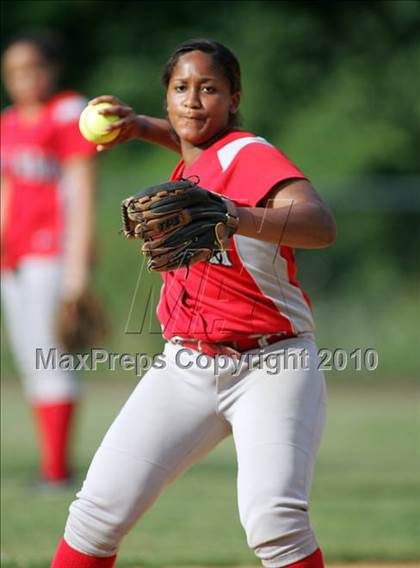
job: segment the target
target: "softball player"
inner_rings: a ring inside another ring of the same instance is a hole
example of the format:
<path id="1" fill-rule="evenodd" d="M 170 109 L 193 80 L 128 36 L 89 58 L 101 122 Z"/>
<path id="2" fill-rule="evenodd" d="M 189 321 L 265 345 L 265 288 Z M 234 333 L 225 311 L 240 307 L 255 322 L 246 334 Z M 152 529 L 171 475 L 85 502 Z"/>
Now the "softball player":
<path id="1" fill-rule="evenodd" d="M 158 313 L 166 343 L 163 368 L 152 368 L 139 383 L 106 435 L 93 460 L 78 498 L 72 503 L 64 535 L 52 564 L 54 568 L 113 566 L 122 537 L 153 504 L 164 487 L 228 436 L 233 435 L 238 459 L 238 500 L 240 517 L 250 545 L 265 567 L 322 568 L 322 555 L 308 520 L 308 502 L 313 468 L 323 428 L 326 407 L 324 377 L 318 369 L 310 302 L 297 282 L 293 248 L 322 248 L 335 239 L 335 223 L 329 211 L 302 172 L 269 142 L 237 127 L 241 90 L 239 65 L 234 55 L 223 45 L 209 40 L 195 40 L 181 45 L 170 58 L 163 74 L 169 122 L 139 115 L 112 97 L 97 98 L 115 103 L 109 111 L 122 117 L 111 128 L 124 128 L 119 141 L 138 138 L 179 150 L 182 157 L 170 179 L 198 175 L 201 186 L 232 199 L 239 207 L 239 228 L 221 264 L 212 261 L 193 264 L 187 274 L 185 269 L 164 273 Z M 263 362 L 285 353 L 306 353 L 298 365 L 272 373 Z M 225 363 L 216 374 L 211 363 L 223 354 Z M 250 357 L 238 373 L 234 361 L 245 354 Z M 252 353 L 261 364 L 253 365 Z M 205 356 L 210 365 L 202 364 Z"/>
<path id="2" fill-rule="evenodd" d="M 91 231 L 92 198 L 95 182 L 93 158 L 95 147 L 82 138 L 78 129 L 78 119 L 85 102 L 79 94 L 71 91 L 57 92 L 58 55 L 55 43 L 47 37 L 27 35 L 14 39 L 3 54 L 4 83 L 13 104 L 1 114 L 1 146 L 2 162 L 1 181 L 2 217 L 1 221 L 2 245 L 2 301 L 12 349 L 23 381 L 25 395 L 33 410 L 39 433 L 41 483 L 43 487 L 58 487 L 69 480 L 68 452 L 69 438 L 79 389 L 74 374 L 60 370 L 36 369 L 36 349 L 58 348 L 54 330 L 57 309 L 60 301 L 73 302 L 81 293 L 87 284 Z M 68 192 L 67 211 L 64 207 L 65 188 Z"/>

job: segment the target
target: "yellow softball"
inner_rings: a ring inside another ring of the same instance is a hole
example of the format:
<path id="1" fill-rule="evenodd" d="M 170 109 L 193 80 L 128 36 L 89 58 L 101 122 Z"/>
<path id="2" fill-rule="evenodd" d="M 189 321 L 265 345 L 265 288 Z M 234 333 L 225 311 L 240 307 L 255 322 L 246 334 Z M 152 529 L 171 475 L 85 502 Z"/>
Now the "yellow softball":
<path id="1" fill-rule="evenodd" d="M 96 144 L 105 144 L 114 140 L 120 134 L 120 129 L 115 130 L 107 133 L 106 129 L 110 124 L 119 120 L 121 118 L 116 115 L 112 115 L 106 116 L 99 114 L 99 110 L 113 106 L 111 103 L 105 102 L 92 105 L 85 107 L 80 116 L 79 123 L 79 128 L 84 138 Z"/>

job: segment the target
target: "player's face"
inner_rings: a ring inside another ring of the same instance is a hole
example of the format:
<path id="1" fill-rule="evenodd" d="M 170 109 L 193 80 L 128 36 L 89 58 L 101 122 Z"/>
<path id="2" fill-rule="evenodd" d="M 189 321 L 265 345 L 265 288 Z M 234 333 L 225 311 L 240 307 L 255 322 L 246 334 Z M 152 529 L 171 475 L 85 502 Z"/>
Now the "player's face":
<path id="1" fill-rule="evenodd" d="M 54 68 L 46 62 L 36 46 L 30 43 L 23 42 L 14 44 L 7 49 L 3 57 L 3 74 L 5 86 L 8 93 L 13 102 L 23 105 L 28 105 L 40 102 L 48 98 L 53 88 L 55 76 Z"/>
<path id="2" fill-rule="evenodd" d="M 227 127 L 229 119 L 229 113 L 237 110 L 240 98 L 240 93 L 231 93 L 229 81 L 215 65 L 211 56 L 200 51 L 193 51 L 180 57 L 173 71 L 167 90 L 167 108 L 169 121 L 182 142 L 194 146 L 200 146 Z"/>

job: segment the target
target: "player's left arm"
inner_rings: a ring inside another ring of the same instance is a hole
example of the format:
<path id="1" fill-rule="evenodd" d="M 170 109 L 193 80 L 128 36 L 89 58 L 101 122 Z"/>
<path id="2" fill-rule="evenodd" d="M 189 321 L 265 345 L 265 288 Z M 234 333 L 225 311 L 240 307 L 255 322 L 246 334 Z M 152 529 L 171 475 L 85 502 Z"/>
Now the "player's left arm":
<path id="1" fill-rule="evenodd" d="M 91 262 L 93 254 L 94 216 L 96 181 L 96 161 L 94 157 L 88 156 L 73 156 L 63 164 L 63 180 L 67 197 L 66 241 L 64 259 L 64 274 L 62 292 L 62 300 L 71 301 L 77 299 L 87 287 Z"/>
<path id="2" fill-rule="evenodd" d="M 284 181 L 274 186 L 259 207 L 238 207 L 239 223 L 238 234 L 264 241 L 280 244 L 294 248 L 325 248 L 334 242 L 336 238 L 336 225 L 333 215 L 309 181 L 295 178 Z"/>
<path id="3" fill-rule="evenodd" d="M 8 217 L 8 213 L 10 197 L 10 184 L 8 178 L 2 173 L 0 180 L 0 194 L 1 198 L 0 217 L 0 236 L 2 240 L 3 238 Z"/>

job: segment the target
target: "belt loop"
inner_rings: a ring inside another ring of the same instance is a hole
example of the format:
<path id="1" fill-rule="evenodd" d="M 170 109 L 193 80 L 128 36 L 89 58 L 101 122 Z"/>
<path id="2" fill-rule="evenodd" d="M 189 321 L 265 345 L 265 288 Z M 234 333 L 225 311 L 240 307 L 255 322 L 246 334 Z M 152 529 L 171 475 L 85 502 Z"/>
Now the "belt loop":
<path id="1" fill-rule="evenodd" d="M 269 345 L 267 338 L 270 336 L 265 335 L 263 336 L 261 336 L 258 340 L 257 338 L 257 342 L 259 346 L 260 347 L 265 347 Z"/>

